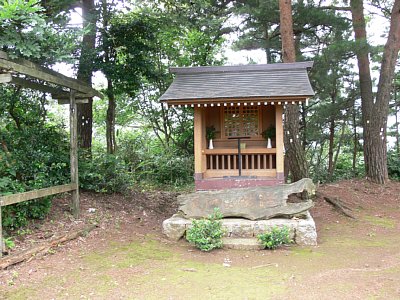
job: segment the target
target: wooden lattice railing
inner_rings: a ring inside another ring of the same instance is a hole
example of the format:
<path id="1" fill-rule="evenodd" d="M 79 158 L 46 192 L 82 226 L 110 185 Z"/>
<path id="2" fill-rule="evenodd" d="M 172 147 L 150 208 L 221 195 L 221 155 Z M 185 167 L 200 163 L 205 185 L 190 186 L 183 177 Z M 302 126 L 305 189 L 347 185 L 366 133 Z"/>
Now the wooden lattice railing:
<path id="1" fill-rule="evenodd" d="M 271 172 L 276 170 L 276 149 L 259 148 L 254 149 L 243 149 L 241 155 L 241 166 L 243 171 L 246 175 L 271 176 Z M 214 149 L 212 150 L 206 150 L 206 169 L 210 177 L 218 176 L 227 176 L 236 175 L 239 168 L 239 157 L 237 149 Z"/>

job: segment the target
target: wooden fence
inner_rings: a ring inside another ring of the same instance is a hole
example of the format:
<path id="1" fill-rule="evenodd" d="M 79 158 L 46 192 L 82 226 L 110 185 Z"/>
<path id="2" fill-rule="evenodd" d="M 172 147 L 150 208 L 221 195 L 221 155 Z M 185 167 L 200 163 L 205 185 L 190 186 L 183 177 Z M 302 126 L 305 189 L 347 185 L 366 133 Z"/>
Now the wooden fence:
<path id="1" fill-rule="evenodd" d="M 20 193 L 10 195 L 0 196 L 0 242 L 1 240 L 0 247 L 0 258 L 4 249 L 4 245 L 2 233 L 2 207 L 14 204 L 36 199 L 44 197 L 58 194 L 71 191 L 78 192 L 78 185 L 73 183 L 62 185 L 46 188 Z"/>

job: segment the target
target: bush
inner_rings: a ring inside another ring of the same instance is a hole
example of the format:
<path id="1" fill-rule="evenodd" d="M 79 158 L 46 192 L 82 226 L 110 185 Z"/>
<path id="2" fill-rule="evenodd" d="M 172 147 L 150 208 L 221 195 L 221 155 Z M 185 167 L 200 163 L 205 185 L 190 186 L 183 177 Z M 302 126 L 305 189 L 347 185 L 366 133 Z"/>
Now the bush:
<path id="1" fill-rule="evenodd" d="M 388 173 L 390 178 L 394 180 L 400 180 L 400 159 L 398 153 L 394 150 L 392 150 L 388 152 Z"/>
<path id="2" fill-rule="evenodd" d="M 51 197 L 45 197 L 47 198 L 33 200 L 19 203 L 12 205 L 7 206 L 2 208 L 2 223 L 4 227 L 14 230 L 27 225 L 29 219 L 44 219 L 50 210 L 51 206 Z"/>
<path id="3" fill-rule="evenodd" d="M 23 192 L 52 186 L 62 184 L 69 182 L 69 152 L 67 138 L 62 126 L 45 125 L 40 124 L 36 127 L 24 127 L 19 129 L 9 125 L 0 129 L 0 195 L 5 195 Z M 29 219 L 43 219 L 49 211 L 51 206 L 51 196 L 46 198 L 29 201 L 7 206 L 2 208 L 2 223 L 5 229 L 15 229 L 27 225 Z"/>
<path id="4" fill-rule="evenodd" d="M 260 240 L 264 247 L 268 249 L 275 249 L 284 244 L 288 244 L 292 242 L 290 238 L 289 232 L 289 228 L 286 226 L 281 227 L 275 226 L 271 228 L 273 229 L 269 232 L 264 233 L 257 236 L 258 240 Z"/>
<path id="5" fill-rule="evenodd" d="M 217 208 L 214 211 L 214 213 L 206 218 L 199 220 L 192 220 L 192 227 L 188 230 L 186 234 L 186 238 L 189 242 L 193 244 L 202 251 L 210 251 L 217 248 L 222 248 L 223 244 L 222 239 L 224 232 L 221 221 L 220 220 L 224 217 Z"/>
<path id="6" fill-rule="evenodd" d="M 101 154 L 93 154 L 93 157 L 87 157 L 81 156 L 79 175 L 80 187 L 86 190 L 90 190 L 103 193 L 125 193 L 133 184 L 133 176 L 123 160 L 119 156 L 110 154 L 103 153 Z"/>
<path id="7" fill-rule="evenodd" d="M 125 163 L 128 168 L 132 173 L 136 181 L 142 185 L 165 186 L 165 185 L 177 187 L 184 186 L 193 182 L 193 155 L 189 154 L 185 154 L 174 146 L 167 148 L 156 139 L 150 136 L 145 132 L 124 134 L 119 141 L 118 153 Z"/>

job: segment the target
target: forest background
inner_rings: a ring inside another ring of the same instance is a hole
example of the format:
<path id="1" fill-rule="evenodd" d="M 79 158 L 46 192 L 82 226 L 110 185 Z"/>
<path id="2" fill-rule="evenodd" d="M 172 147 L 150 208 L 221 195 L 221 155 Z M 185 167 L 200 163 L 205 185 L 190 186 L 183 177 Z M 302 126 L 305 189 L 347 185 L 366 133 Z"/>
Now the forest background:
<path id="1" fill-rule="evenodd" d="M 104 78 L 104 86 L 99 86 L 107 97 L 79 105 L 78 118 L 80 188 L 103 193 L 128 192 L 133 189 L 190 189 L 193 184 L 193 113 L 190 108 L 166 109 L 157 101 L 173 80 L 168 67 L 223 65 L 227 63 L 226 48 L 228 40 L 234 50 L 262 50 L 267 63 L 282 62 L 279 1 L 257 0 L 244 1 L 236 0 L 173 0 L 141 1 L 83 0 L 79 2 L 68 0 L 4 0 L 0 5 L 0 47 L 12 57 L 22 57 L 46 66 L 72 70 L 78 79 L 91 84 L 95 74 Z M 366 176 L 364 131 L 366 112 L 362 110 L 366 88 L 361 89 L 357 64 L 364 53 L 371 63 L 374 74 L 381 74 L 390 21 L 393 17 L 392 9 L 400 1 L 382 0 L 355 0 L 348 2 L 307 1 L 299 0 L 292 3 L 296 61 L 314 60 L 315 64 L 309 75 L 316 94 L 310 102 L 297 108 L 297 123 L 299 127 L 299 139 L 308 176 L 317 182 L 330 182 L 335 180 Z M 45 94 L 11 85 L 1 85 L 0 93 L 0 195 L 16 193 L 69 182 L 69 150 L 67 124 L 62 109 Z M 388 105 L 376 107 L 370 112 L 389 117 L 390 122 L 376 134 L 386 148 L 382 156 L 390 179 L 400 180 L 400 138 L 399 134 L 400 76 L 397 50 L 394 63 L 397 67 L 386 98 Z M 49 211 L 51 200 L 46 198 L 10 206 L 3 209 L 3 226 L 12 229 L 25 225 L 29 218 L 42 218 Z M 378 19 L 387 21 L 387 26 L 374 26 L 371 38 L 382 43 L 377 45 L 354 38 L 355 16 L 360 5 L 368 25 Z M 379 94 L 378 77 L 371 80 L 371 99 Z M 76 14 L 80 15 L 84 23 L 74 24 Z M 381 176 L 374 181 L 385 181 L 385 173 Z M 257 62 L 249 56 L 248 64 Z"/>

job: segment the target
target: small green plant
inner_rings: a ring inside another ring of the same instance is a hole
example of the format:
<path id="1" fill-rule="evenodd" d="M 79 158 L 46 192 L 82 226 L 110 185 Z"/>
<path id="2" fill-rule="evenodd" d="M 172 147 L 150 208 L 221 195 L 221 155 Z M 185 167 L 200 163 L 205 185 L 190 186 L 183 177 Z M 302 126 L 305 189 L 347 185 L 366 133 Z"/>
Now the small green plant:
<path id="1" fill-rule="evenodd" d="M 262 243 L 265 248 L 270 249 L 275 249 L 284 244 L 287 244 L 292 243 L 289 232 L 289 227 L 285 226 L 281 227 L 275 226 L 273 227 L 272 227 L 271 231 L 261 234 L 257 236 L 258 240 Z"/>
<path id="2" fill-rule="evenodd" d="M 272 139 L 275 138 L 276 134 L 276 130 L 275 126 L 271 125 L 268 128 L 262 132 L 262 135 L 265 140 L 268 140 L 269 137 L 272 141 Z"/>
<path id="3" fill-rule="evenodd" d="M 221 221 L 220 221 L 223 217 L 222 213 L 220 212 L 218 208 L 215 208 L 213 214 L 205 218 L 198 220 L 192 220 L 192 227 L 188 230 L 186 234 L 186 238 L 189 242 L 193 244 L 202 251 L 210 251 L 218 248 L 222 248 L 223 244 L 222 239 L 224 232 Z"/>
<path id="4" fill-rule="evenodd" d="M 7 237 L 9 238 L 4 238 L 4 241 L 6 248 L 11 249 L 13 249 L 15 246 L 15 244 L 11 237 Z"/>
<path id="5" fill-rule="evenodd" d="M 206 138 L 207 140 L 211 140 L 215 139 L 217 131 L 216 130 L 214 126 L 209 126 L 211 127 L 206 127 Z"/>

